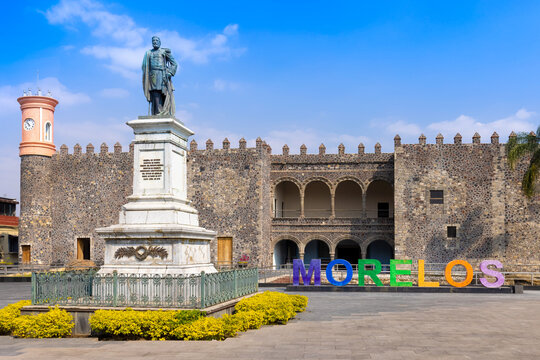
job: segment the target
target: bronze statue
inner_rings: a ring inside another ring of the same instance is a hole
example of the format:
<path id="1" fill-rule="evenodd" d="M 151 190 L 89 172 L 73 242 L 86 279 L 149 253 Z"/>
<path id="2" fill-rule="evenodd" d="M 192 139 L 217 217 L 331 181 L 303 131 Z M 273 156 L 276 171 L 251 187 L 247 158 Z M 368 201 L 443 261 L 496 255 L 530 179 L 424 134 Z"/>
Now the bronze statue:
<path id="1" fill-rule="evenodd" d="M 153 115 L 166 116 L 175 116 L 174 88 L 171 79 L 177 71 L 178 65 L 171 53 L 170 49 L 164 48 L 160 48 L 161 44 L 159 37 L 153 35 L 152 40 L 153 49 L 146 51 L 142 64 L 143 78 L 143 90 L 146 98 L 150 106 L 149 114 Z"/>

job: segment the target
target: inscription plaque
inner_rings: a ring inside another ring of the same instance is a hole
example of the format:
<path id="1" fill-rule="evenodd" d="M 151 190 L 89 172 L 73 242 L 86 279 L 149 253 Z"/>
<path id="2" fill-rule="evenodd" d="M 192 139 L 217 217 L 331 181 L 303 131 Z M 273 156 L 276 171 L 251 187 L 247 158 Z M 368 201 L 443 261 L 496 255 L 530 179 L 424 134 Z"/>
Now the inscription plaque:
<path id="1" fill-rule="evenodd" d="M 140 171 L 143 180 L 149 181 L 152 180 L 161 180 L 163 172 L 163 164 L 161 163 L 161 159 L 157 158 L 153 158 L 151 159 L 143 159 L 141 164 Z"/>

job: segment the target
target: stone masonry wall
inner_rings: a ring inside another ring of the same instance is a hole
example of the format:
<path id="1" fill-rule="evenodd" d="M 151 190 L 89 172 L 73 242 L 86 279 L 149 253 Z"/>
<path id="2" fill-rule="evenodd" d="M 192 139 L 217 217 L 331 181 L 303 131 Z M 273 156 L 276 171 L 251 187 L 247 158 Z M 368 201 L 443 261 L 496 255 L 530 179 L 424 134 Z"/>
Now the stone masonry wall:
<path id="1" fill-rule="evenodd" d="M 269 236 L 269 198 L 265 191 L 268 178 L 269 157 L 267 147 L 259 143 L 256 148 L 245 148 L 245 143 L 241 143 L 240 148 L 230 149 L 226 141 L 224 145 L 225 149 L 213 149 L 213 143 L 208 142 L 206 150 L 196 150 L 196 143 L 192 142 L 188 162 L 188 197 L 199 212 L 200 226 L 217 232 L 217 237 L 233 237 L 233 264 L 237 263 L 241 255 L 246 254 L 250 257 L 251 265 L 265 266 L 271 264 L 268 248 Z M 211 246 L 212 262 L 217 262 L 217 240 L 213 240 Z"/>
<path id="2" fill-rule="evenodd" d="M 103 146 L 99 153 L 87 152 L 82 154 L 76 150 L 74 154 L 61 153 L 54 155 L 51 161 L 51 166 L 54 177 L 52 195 L 52 212 L 53 230 L 51 236 L 53 240 L 53 263 L 64 264 L 77 257 L 77 238 L 90 238 L 91 254 L 91 259 L 98 264 L 102 264 L 105 244 L 103 239 L 96 234 L 95 229 L 99 227 L 105 227 L 118 223 L 121 206 L 127 202 L 126 197 L 132 194 L 133 160 L 133 152 L 121 152 L 121 147 L 117 144 L 113 153 L 108 152 Z"/>
<path id="3" fill-rule="evenodd" d="M 31 257 L 31 262 L 35 264 L 51 264 L 53 254 L 52 251 L 53 243 L 51 236 L 53 225 L 51 214 L 52 210 L 51 197 L 53 176 L 51 175 L 50 158 L 43 156 L 21 156 L 21 174 L 20 178 L 21 190 L 19 228 L 19 246 L 26 245 L 30 245 Z M 19 263 L 22 263 L 22 254 L 20 250 L 19 255 Z"/>
<path id="4" fill-rule="evenodd" d="M 121 206 L 127 202 L 126 197 L 132 193 L 133 153 L 123 151 L 118 143 L 114 149 L 114 153 L 109 153 L 106 145 L 102 145 L 100 153 L 94 153 L 91 144 L 84 154 L 80 146 L 76 145 L 73 154 L 68 154 L 67 147 L 63 146 L 60 152 L 50 158 L 38 156 L 23 156 L 21 162 L 21 245 L 28 244 L 32 246 L 32 263 L 64 265 L 77 257 L 77 238 L 90 238 L 91 251 L 91 259 L 98 264 L 103 263 L 104 249 L 104 241 L 95 232 L 95 228 L 117 223 Z"/>
<path id="5" fill-rule="evenodd" d="M 302 198 L 306 187 L 311 181 L 321 181 L 327 184 L 333 199 L 339 183 L 346 180 L 354 181 L 361 187 L 364 199 L 370 183 L 376 180 L 384 180 L 393 186 L 394 180 L 394 162 L 392 153 L 381 153 L 379 145 L 376 145 L 375 153 L 364 153 L 364 147 L 360 144 L 358 154 L 345 153 L 345 149 L 341 144 L 337 154 L 327 154 L 323 144 L 319 149 L 319 154 L 307 154 L 305 146 L 301 148 L 299 155 L 290 155 L 288 147 L 284 146 L 284 153 L 280 155 L 272 155 L 271 182 L 270 191 L 273 199 L 276 186 L 283 181 L 291 181 L 297 185 Z M 393 248 L 394 244 L 394 222 L 392 218 L 368 218 L 364 215 L 359 214 L 358 218 L 336 218 L 329 216 L 322 218 L 276 218 L 272 220 L 272 245 L 270 251 L 273 251 L 275 244 L 284 239 L 296 241 L 301 257 L 307 244 L 313 240 L 321 240 L 328 245 L 331 257 L 335 256 L 335 248 L 341 240 L 353 240 L 360 246 L 362 256 L 365 257 L 369 243 L 380 239 L 386 242 Z"/>
<path id="6" fill-rule="evenodd" d="M 540 247 L 537 240 L 540 235 L 540 215 L 538 201 L 527 201 L 520 191 L 520 183 L 523 167 L 513 172 L 509 170 L 505 153 L 505 144 L 498 144 L 498 138 L 490 144 L 481 144 L 478 138 L 474 144 L 442 144 L 442 137 L 439 144 L 400 145 L 395 151 L 395 196 L 396 210 L 395 221 L 396 231 L 395 238 L 396 258 L 424 259 L 433 263 L 446 263 L 454 259 L 465 259 L 475 264 L 484 259 L 499 259 L 507 268 L 516 263 L 540 263 Z M 444 190 L 444 204 L 430 204 L 430 190 Z M 447 238 L 447 226 L 457 226 L 457 238 Z"/>

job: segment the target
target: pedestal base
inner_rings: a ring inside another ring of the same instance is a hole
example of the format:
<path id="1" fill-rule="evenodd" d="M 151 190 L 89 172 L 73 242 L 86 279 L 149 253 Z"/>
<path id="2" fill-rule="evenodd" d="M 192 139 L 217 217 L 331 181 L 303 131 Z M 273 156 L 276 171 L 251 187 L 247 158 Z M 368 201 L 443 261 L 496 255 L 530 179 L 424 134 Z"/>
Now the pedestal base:
<path id="1" fill-rule="evenodd" d="M 115 225 L 105 228 L 96 229 L 97 233 L 105 239 L 105 265 L 101 267 L 99 274 L 111 273 L 115 271 L 125 274 L 171 275 L 186 274 L 198 274 L 202 271 L 209 273 L 217 272 L 215 268 L 210 262 L 210 242 L 215 236 L 215 232 L 199 227 L 169 224 L 147 224 L 143 225 Z"/>

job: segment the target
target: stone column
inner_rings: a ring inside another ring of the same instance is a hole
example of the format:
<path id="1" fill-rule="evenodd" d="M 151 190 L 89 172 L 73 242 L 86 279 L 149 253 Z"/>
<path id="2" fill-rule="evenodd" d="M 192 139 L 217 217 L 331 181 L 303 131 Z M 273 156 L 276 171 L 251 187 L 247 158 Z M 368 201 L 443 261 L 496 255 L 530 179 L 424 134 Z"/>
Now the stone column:
<path id="1" fill-rule="evenodd" d="M 331 218 L 335 218 L 335 193 L 332 193 L 331 196 Z"/>
<path id="2" fill-rule="evenodd" d="M 367 214 L 366 210 L 367 194 L 366 192 L 362 192 L 362 217 L 365 218 L 366 218 Z"/>
<path id="3" fill-rule="evenodd" d="M 304 210 L 304 192 L 302 191 L 300 195 L 300 207 L 301 205 L 300 213 L 300 217 L 303 218 L 305 217 Z"/>

